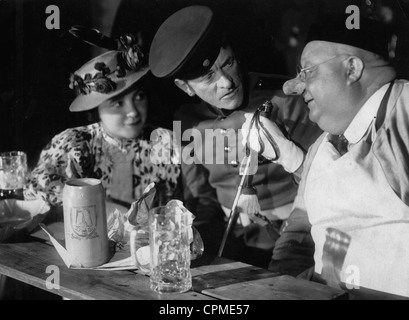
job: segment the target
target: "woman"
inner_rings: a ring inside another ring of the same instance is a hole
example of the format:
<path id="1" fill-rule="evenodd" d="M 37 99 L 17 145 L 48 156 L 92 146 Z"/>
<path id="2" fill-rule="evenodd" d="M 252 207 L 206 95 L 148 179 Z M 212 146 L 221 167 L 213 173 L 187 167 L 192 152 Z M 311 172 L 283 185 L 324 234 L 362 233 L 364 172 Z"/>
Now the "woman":
<path id="1" fill-rule="evenodd" d="M 42 198 L 52 205 L 61 206 L 63 188 L 66 181 L 72 178 L 96 178 L 101 180 L 109 198 L 116 202 L 127 205 L 139 198 L 148 184 L 156 181 L 158 192 L 162 198 L 162 202 L 178 197 L 178 182 L 180 170 L 177 160 L 177 150 L 168 150 L 172 144 L 166 138 L 170 139 L 171 135 L 162 128 L 155 129 L 155 133 L 163 138 L 155 142 L 155 148 L 166 148 L 171 156 L 167 161 L 150 158 L 156 155 L 150 152 L 154 143 L 149 139 L 153 128 L 146 124 L 149 105 L 148 86 L 151 75 L 148 68 L 144 66 L 143 55 L 134 41 L 133 37 L 121 37 L 122 49 L 117 51 L 110 51 L 98 56 L 85 64 L 70 77 L 70 88 L 76 92 L 77 96 L 70 106 L 70 112 L 98 111 L 99 121 L 87 126 L 68 129 L 55 136 L 41 153 L 39 161 L 30 176 L 28 186 L 25 191 L 25 199 Z"/>

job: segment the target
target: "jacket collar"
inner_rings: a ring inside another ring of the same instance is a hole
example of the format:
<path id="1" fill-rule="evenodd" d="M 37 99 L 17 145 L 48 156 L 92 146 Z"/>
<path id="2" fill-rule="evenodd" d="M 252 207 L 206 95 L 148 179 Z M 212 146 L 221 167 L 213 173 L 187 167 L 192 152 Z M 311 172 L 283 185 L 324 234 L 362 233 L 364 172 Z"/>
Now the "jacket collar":
<path id="1" fill-rule="evenodd" d="M 371 125 L 375 123 L 376 116 L 382 100 L 390 84 L 391 83 L 387 83 L 376 91 L 365 103 L 361 108 L 352 121 L 344 133 L 345 138 L 347 139 L 350 144 L 355 144 L 360 141 L 368 130 Z"/>

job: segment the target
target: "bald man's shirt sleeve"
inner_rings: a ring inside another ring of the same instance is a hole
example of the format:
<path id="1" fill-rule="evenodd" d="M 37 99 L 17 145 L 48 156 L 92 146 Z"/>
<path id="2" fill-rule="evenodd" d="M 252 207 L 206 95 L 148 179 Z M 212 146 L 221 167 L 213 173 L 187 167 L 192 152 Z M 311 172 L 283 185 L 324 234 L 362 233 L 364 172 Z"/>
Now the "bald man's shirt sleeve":
<path id="1" fill-rule="evenodd" d="M 373 151 L 380 164 L 391 187 L 399 198 L 409 207 L 409 82 L 400 80 L 394 84 L 386 112 L 386 119 L 377 132 L 377 137 L 373 145 Z"/>

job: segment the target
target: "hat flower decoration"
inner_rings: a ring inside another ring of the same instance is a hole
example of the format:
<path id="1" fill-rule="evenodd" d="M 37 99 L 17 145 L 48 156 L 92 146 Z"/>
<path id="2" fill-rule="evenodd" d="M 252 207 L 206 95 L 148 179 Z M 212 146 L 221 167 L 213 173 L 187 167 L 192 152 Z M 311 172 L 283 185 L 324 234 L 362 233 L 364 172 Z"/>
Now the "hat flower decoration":
<path id="1" fill-rule="evenodd" d="M 119 38 L 119 42 L 122 49 L 118 54 L 117 58 L 118 62 L 117 69 L 117 76 L 125 75 L 125 70 L 136 71 L 142 67 L 143 63 L 145 57 L 142 51 L 140 46 L 136 42 L 135 37 L 131 34 L 127 34 Z"/>
<path id="2" fill-rule="evenodd" d="M 142 66 L 144 58 L 144 55 L 139 45 L 135 44 L 135 37 L 130 34 L 119 37 L 119 42 L 121 46 L 121 50 L 117 54 L 117 64 L 116 69 L 112 70 L 103 62 L 96 62 L 93 68 L 99 71 L 92 76 L 90 73 L 85 74 L 84 78 L 74 73 L 70 77 L 70 89 L 74 90 L 77 95 L 84 94 L 89 94 L 93 91 L 101 93 L 109 93 L 116 90 L 116 83 L 109 78 L 111 74 L 115 73 L 118 78 L 126 77 L 126 70 L 133 71 L 138 71 Z"/>
<path id="3" fill-rule="evenodd" d="M 74 90 L 77 95 L 84 94 L 89 94 L 93 91 L 101 93 L 110 93 L 116 89 L 116 83 L 106 76 L 112 73 L 110 69 L 102 62 L 95 64 L 94 68 L 100 72 L 96 73 L 93 77 L 89 72 L 85 75 L 84 79 L 80 76 L 76 74 L 71 74 L 70 79 L 70 89 Z"/>
<path id="4" fill-rule="evenodd" d="M 113 49 L 102 54 L 92 59 L 86 63 L 79 69 L 71 74 L 69 87 L 75 92 L 76 96 L 70 107 L 70 111 L 74 112 L 90 110 L 97 107 L 103 102 L 114 97 L 130 87 L 137 82 L 148 73 L 149 69 L 146 65 L 146 58 L 141 48 L 133 35 L 129 34 L 124 35 L 115 40 L 104 36 L 95 30 L 88 30 L 84 28 L 73 27 L 71 33 L 85 42 L 104 48 L 108 48 L 100 45 L 102 38 L 105 42 L 109 39 L 109 49 Z"/>

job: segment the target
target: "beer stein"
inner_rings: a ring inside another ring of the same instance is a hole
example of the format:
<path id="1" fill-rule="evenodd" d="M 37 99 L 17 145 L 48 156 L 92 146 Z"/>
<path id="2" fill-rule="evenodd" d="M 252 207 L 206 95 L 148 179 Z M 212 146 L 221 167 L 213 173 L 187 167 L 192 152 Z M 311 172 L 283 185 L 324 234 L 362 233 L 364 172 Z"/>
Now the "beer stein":
<path id="1" fill-rule="evenodd" d="M 109 246 L 107 228 L 107 222 L 105 206 L 105 191 L 100 180 L 88 178 L 70 180 L 66 182 L 63 192 L 63 200 L 64 222 L 66 249 L 74 260 L 78 267 L 93 267 L 101 265 L 105 263 L 109 260 Z"/>

